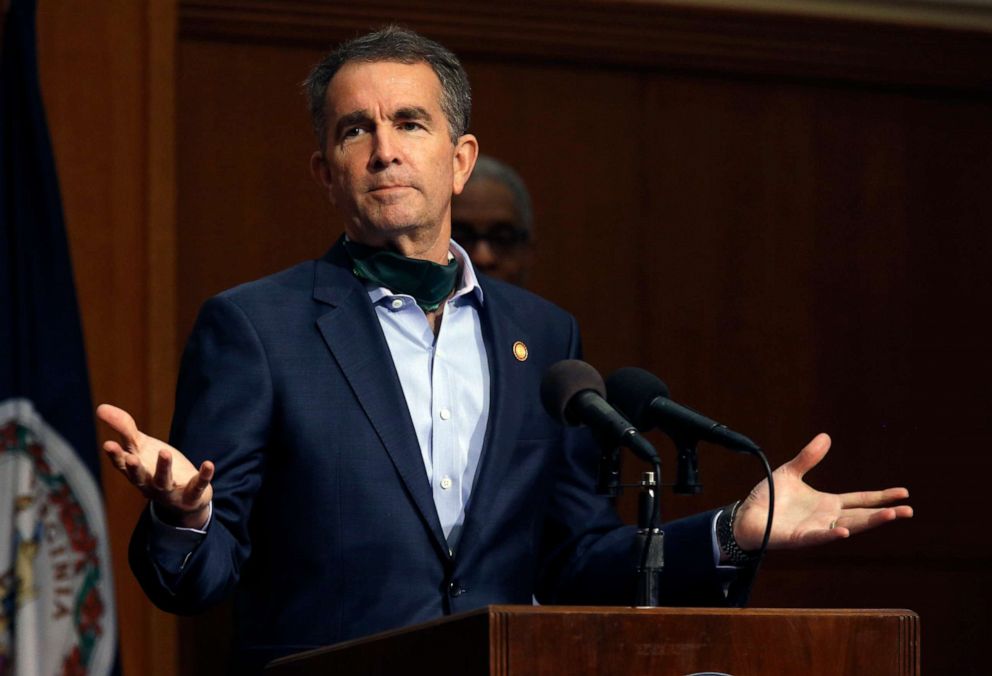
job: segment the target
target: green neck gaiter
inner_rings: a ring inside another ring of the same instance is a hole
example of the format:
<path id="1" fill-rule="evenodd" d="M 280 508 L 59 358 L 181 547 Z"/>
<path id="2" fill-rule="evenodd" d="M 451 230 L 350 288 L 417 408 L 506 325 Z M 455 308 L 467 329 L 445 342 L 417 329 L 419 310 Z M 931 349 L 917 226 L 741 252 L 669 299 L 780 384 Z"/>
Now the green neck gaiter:
<path id="1" fill-rule="evenodd" d="M 353 262 L 353 272 L 358 278 L 367 280 L 389 289 L 394 293 L 410 295 L 425 312 L 434 312 L 453 291 L 459 277 L 460 267 L 456 259 L 450 260 L 448 264 L 443 266 L 430 261 L 408 258 L 394 252 L 346 240 L 344 245 Z"/>

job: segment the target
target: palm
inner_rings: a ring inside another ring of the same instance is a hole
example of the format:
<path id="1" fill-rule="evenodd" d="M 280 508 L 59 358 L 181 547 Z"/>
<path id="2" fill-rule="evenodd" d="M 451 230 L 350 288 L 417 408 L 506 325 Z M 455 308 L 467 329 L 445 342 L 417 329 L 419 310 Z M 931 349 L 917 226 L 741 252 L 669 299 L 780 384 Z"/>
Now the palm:
<path id="1" fill-rule="evenodd" d="M 830 448 L 830 438 L 822 433 L 816 437 L 791 460 L 778 468 L 773 473 L 776 503 L 769 548 L 782 549 L 804 547 L 842 539 L 900 518 L 912 517 L 912 508 L 906 505 L 892 506 L 895 502 L 908 498 L 908 491 L 902 488 L 835 494 L 818 491 L 803 481 L 804 475 L 819 463 Z M 742 549 L 754 551 L 759 548 L 766 525 L 769 501 L 767 481 L 762 481 L 753 489 L 740 508 L 735 525 L 735 536 Z"/>
<path id="2" fill-rule="evenodd" d="M 113 465 L 150 500 L 170 511 L 182 515 L 195 515 L 193 522 L 197 522 L 212 498 L 211 481 L 213 473 L 213 464 L 206 460 L 198 470 L 179 450 L 164 442 L 145 434 L 138 429 L 132 417 L 122 409 L 105 404 L 97 409 L 97 415 L 120 435 L 120 441 L 106 441 L 103 447 Z"/>

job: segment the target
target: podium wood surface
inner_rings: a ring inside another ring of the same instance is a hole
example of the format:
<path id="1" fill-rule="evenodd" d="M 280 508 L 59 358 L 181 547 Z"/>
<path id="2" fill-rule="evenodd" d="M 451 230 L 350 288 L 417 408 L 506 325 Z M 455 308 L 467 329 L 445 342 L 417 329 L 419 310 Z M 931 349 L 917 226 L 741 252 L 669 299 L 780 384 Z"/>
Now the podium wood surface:
<path id="1" fill-rule="evenodd" d="M 436 676 L 639 675 L 677 675 L 716 671 L 736 676 L 781 674 L 836 675 L 840 674 L 911 675 L 919 674 L 919 617 L 909 610 L 699 609 L 668 608 L 648 609 L 590 607 L 494 606 L 285 658 L 270 664 L 267 675 L 424 673 Z"/>

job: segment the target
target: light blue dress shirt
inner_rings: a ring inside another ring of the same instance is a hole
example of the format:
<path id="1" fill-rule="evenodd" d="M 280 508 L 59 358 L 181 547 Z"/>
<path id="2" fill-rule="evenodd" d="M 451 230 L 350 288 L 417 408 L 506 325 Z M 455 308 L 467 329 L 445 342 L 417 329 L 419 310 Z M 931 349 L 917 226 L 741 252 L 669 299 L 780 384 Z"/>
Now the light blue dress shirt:
<path id="1" fill-rule="evenodd" d="M 483 294 L 468 256 L 460 246 L 452 241 L 451 252 L 462 266 L 461 284 L 444 305 L 437 337 L 413 298 L 367 282 L 368 292 L 385 336 L 415 430 L 440 522 L 450 550 L 454 551 L 459 538 L 481 455 L 489 415 L 490 376 L 479 316 Z"/>

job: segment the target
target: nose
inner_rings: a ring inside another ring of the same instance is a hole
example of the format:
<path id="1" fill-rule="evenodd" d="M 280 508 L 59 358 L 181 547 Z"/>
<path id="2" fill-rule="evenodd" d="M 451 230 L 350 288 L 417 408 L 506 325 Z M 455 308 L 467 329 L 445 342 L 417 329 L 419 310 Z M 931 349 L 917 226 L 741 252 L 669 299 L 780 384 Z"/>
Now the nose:
<path id="1" fill-rule="evenodd" d="M 399 145 L 391 129 L 387 126 L 376 129 L 373 138 L 373 142 L 372 153 L 370 157 L 370 166 L 372 170 L 382 170 L 386 168 L 391 164 L 400 163 L 400 152 Z"/>

